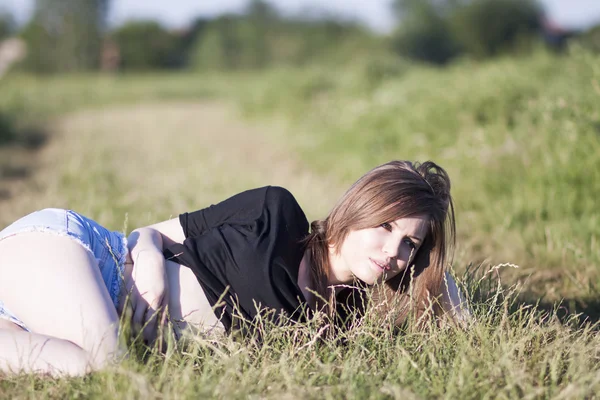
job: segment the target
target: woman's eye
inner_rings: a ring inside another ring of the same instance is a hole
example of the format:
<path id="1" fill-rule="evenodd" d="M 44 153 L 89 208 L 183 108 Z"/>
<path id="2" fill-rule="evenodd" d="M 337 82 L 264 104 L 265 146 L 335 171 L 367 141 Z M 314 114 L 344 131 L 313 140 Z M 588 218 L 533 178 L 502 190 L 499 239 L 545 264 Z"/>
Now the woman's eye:
<path id="1" fill-rule="evenodd" d="M 404 242 L 409 245 L 410 248 L 414 250 L 417 246 L 416 245 L 413 241 L 409 239 L 405 239 Z"/>
<path id="2" fill-rule="evenodd" d="M 392 231 L 392 227 L 391 224 L 387 223 L 383 223 L 382 225 L 381 223 L 381 227 L 389 231 Z"/>

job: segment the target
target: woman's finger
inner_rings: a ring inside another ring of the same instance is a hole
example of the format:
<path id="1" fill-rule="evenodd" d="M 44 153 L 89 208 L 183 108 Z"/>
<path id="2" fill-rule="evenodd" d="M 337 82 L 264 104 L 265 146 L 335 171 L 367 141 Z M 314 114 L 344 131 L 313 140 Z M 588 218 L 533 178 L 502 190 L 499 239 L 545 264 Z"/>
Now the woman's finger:
<path id="1" fill-rule="evenodd" d="M 169 313 L 168 306 L 168 295 L 165 295 L 162 300 L 161 304 L 160 325 L 164 327 L 167 323 L 168 311 Z"/>
<path id="2" fill-rule="evenodd" d="M 132 325 L 133 330 L 136 335 L 140 333 L 143 327 L 145 312 L 146 314 L 146 306 L 140 301 L 137 306 L 137 307 L 134 308 L 134 312 L 132 320 L 133 327 Z"/>
<path id="3" fill-rule="evenodd" d="M 144 340 L 148 343 L 151 343 L 156 338 L 157 332 L 157 323 L 158 319 L 157 317 L 158 311 L 152 307 L 148 307 L 144 318 L 144 322 L 143 331 L 142 330 Z"/>

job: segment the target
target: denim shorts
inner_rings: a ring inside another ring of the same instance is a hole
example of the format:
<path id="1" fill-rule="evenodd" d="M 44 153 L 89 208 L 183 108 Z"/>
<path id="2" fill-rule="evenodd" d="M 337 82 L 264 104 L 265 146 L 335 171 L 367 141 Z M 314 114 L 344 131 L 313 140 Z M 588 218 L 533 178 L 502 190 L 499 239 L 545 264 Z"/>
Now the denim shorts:
<path id="1" fill-rule="evenodd" d="M 46 209 L 34 212 L 18 220 L 0 232 L 0 240 L 23 233 L 34 232 L 42 232 L 71 238 L 92 254 L 97 261 L 99 269 L 113 303 L 117 307 L 123 283 L 124 266 L 128 252 L 127 239 L 122 233 L 110 231 L 100 225 L 94 221 L 70 210 L 56 209 Z M 12 313 L 6 308 L 1 300 L 2 296 L 0 292 L 0 317 L 15 323 L 26 330 L 26 326 Z"/>

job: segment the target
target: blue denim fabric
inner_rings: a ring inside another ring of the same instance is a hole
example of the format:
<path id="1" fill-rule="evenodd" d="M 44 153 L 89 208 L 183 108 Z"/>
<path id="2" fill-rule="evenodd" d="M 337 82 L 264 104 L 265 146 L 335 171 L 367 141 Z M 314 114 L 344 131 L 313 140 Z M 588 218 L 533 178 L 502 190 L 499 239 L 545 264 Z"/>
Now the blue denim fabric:
<path id="1" fill-rule="evenodd" d="M 4 319 L 14 323 L 18 325 L 24 329 L 25 330 L 29 332 L 29 330 L 20 319 L 17 318 L 11 311 L 7 309 L 2 301 L 0 301 L 0 319 Z"/>
<path id="2" fill-rule="evenodd" d="M 94 221 L 70 210 L 56 209 L 46 209 L 34 212 L 18 220 L 0 232 L 0 241 L 8 237 L 27 232 L 44 232 L 69 237 L 79 243 L 93 255 L 98 262 L 98 266 L 113 303 L 117 307 L 123 280 L 124 266 L 127 254 L 127 240 L 122 233 L 110 231 L 100 225 Z M 25 328 L 15 315 L 10 312 L 0 300 L 0 317 L 12 321 Z"/>

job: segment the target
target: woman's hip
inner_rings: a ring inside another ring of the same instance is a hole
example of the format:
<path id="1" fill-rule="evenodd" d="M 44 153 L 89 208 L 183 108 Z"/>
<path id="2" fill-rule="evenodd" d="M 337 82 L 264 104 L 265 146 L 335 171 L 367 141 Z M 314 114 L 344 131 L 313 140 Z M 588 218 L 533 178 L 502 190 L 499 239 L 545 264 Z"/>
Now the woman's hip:
<path id="1" fill-rule="evenodd" d="M 127 242 L 125 236 L 119 232 L 112 232 L 90 219 L 70 210 L 50 208 L 34 212 L 14 222 L 0 232 L 0 243 L 12 237 L 34 232 L 38 232 L 67 237 L 80 245 L 94 257 L 98 264 L 102 277 L 114 304 L 118 307 L 119 296 L 123 282 L 123 267 L 127 254 Z M 10 251 L 10 246 L 2 246 L 4 251 Z M 36 251 L 33 247 L 30 251 Z M 27 253 L 22 255 L 26 257 Z"/>

